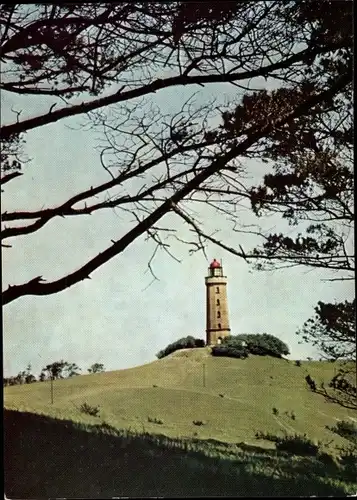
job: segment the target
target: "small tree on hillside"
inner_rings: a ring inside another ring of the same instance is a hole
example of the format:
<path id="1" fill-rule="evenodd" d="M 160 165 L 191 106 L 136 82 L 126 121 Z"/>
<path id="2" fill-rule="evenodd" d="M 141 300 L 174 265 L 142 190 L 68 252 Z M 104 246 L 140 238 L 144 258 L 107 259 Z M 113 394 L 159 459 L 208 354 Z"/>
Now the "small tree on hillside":
<path id="1" fill-rule="evenodd" d="M 15 380 L 15 384 L 19 384 L 21 385 L 25 383 L 26 375 L 26 371 L 20 371 L 14 379 Z"/>
<path id="2" fill-rule="evenodd" d="M 36 382 L 36 378 L 31 372 L 32 368 L 30 363 L 25 370 L 21 371 L 15 376 L 5 377 L 3 379 L 3 385 L 6 386 L 16 385 L 29 384 L 35 382 Z"/>
<path id="3" fill-rule="evenodd" d="M 322 356 L 327 359 L 331 359 L 356 360 L 356 337 L 355 318 L 356 312 L 355 299 L 352 301 L 348 301 L 337 303 L 326 303 L 319 301 L 317 305 L 314 309 L 315 315 L 307 320 L 302 328 L 296 332 L 302 339 L 300 343 L 305 342 L 309 343 L 318 348 Z"/>
<path id="4" fill-rule="evenodd" d="M 303 326 L 296 334 L 302 337 L 302 341 L 311 343 L 320 350 L 320 352 L 324 358 L 333 361 L 339 360 L 343 362 L 343 367 L 339 369 L 330 382 L 327 389 L 322 383 L 316 392 L 322 394 L 329 400 L 350 408 L 357 408 L 356 397 L 357 393 L 356 364 L 355 302 L 355 298 L 351 301 L 347 301 L 338 303 L 324 303 L 320 301 L 315 308 L 315 315 L 306 321 Z"/>
<path id="5" fill-rule="evenodd" d="M 30 363 L 29 363 L 26 369 L 25 376 L 25 383 L 28 384 L 36 382 L 36 378 L 32 373 L 32 367 Z"/>
<path id="6" fill-rule="evenodd" d="M 103 364 L 99 363 L 93 363 L 89 369 L 88 367 L 88 372 L 91 373 L 98 373 L 103 372 L 105 371 L 104 366 Z"/>
<path id="7" fill-rule="evenodd" d="M 60 361 L 52 363 L 47 365 L 43 368 L 42 373 L 47 374 L 48 378 L 54 380 L 58 379 L 69 378 L 79 375 L 79 371 L 82 370 L 74 363 L 70 363 L 62 360 Z"/>
<path id="8" fill-rule="evenodd" d="M 81 368 L 75 363 L 67 363 L 64 370 L 65 377 L 69 378 L 80 375 Z"/>

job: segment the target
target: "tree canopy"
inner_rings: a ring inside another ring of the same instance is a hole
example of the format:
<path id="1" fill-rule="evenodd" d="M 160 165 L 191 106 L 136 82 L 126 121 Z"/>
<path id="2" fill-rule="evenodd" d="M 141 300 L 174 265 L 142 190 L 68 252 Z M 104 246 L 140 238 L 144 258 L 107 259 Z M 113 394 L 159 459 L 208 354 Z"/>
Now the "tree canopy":
<path id="1" fill-rule="evenodd" d="M 91 365 L 89 369 L 88 367 L 88 373 L 100 373 L 105 371 L 104 364 L 100 363 L 95 363 Z"/>
<path id="2" fill-rule="evenodd" d="M 40 378 L 41 381 L 45 380 L 46 377 L 53 380 L 68 378 L 79 375 L 80 368 L 74 363 L 70 363 L 61 359 L 60 361 L 54 362 L 45 366 L 42 370 L 41 374 L 44 374 Z"/>
<path id="3" fill-rule="evenodd" d="M 349 236 L 354 220 L 352 158 L 352 55 L 352 1 L 285 1 L 194 2 L 142 2 L 59 4 L 4 4 L 0 7 L 2 76 L 0 87 L 3 93 L 48 97 L 51 103 L 47 112 L 23 120 L 18 112 L 12 123 L 1 124 L 1 185 L 6 185 L 35 167 L 23 163 L 22 152 L 26 153 L 26 132 L 72 116 L 86 115 L 91 127 L 102 132 L 105 142 L 99 159 L 109 180 L 95 186 L 84 186 L 82 191 L 55 206 L 31 210 L 21 207 L 17 211 L 3 211 L 2 247 L 10 252 L 13 238 L 36 232 L 56 217 L 76 217 L 107 209 L 117 209 L 135 218 L 131 230 L 113 236 L 112 243 L 79 267 L 52 281 L 38 275 L 23 283 L 12 283 L 3 292 L 3 305 L 26 295 L 54 294 L 90 277 L 95 270 L 125 250 L 141 235 L 146 234 L 157 247 L 169 252 L 170 238 L 184 239 L 164 225 L 168 214 L 173 214 L 196 235 L 196 241 L 186 241 L 193 251 L 204 250 L 208 241 L 263 268 L 302 265 L 338 272 L 337 279 L 351 279 L 354 271 L 354 251 L 349 244 Z M 234 248 L 215 237 L 195 215 L 203 203 L 231 222 L 234 231 L 255 233 L 262 243 L 250 249 Z M 165 112 L 153 101 L 153 96 L 180 87 L 192 88 L 192 95 L 177 112 Z M 213 84 L 230 85 L 236 87 L 236 97 L 225 103 L 199 100 L 200 91 Z M 296 235 L 261 231 L 258 218 L 273 214 L 296 229 Z M 258 186 L 249 182 L 247 161 L 252 159 L 266 162 L 266 173 Z M 246 228 L 237 208 L 243 205 L 257 217 L 257 229 Z"/>
<path id="4" fill-rule="evenodd" d="M 303 325 L 301 329 L 296 332 L 300 337 L 302 342 L 310 343 L 318 349 L 323 358 L 333 362 L 340 361 L 339 368 L 329 383 L 327 388 L 322 383 L 317 389 L 315 382 L 310 378 L 311 386 L 313 390 L 325 396 L 327 400 L 349 408 L 357 409 L 357 401 L 356 338 L 356 324 L 355 320 L 356 314 L 355 298 L 351 301 L 346 301 L 338 303 L 325 303 L 320 300 L 315 308 L 315 315 L 307 320 Z"/>
<path id="5" fill-rule="evenodd" d="M 315 315 L 307 320 L 302 327 L 297 333 L 304 342 L 311 343 L 318 348 L 320 353 L 324 358 L 332 360 L 356 360 L 356 327 L 355 323 L 356 317 L 356 313 L 355 298 L 351 301 L 346 301 L 339 303 L 325 303 L 320 300 L 315 308 Z"/>

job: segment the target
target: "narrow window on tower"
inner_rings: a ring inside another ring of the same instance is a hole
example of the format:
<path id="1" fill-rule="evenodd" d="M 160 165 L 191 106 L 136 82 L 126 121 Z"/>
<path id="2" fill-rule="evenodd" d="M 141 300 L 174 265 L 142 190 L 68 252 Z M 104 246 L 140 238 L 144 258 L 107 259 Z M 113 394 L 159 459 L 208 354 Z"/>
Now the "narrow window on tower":
<path id="1" fill-rule="evenodd" d="M 220 331 L 221 327 L 221 323 L 218 323 L 218 328 Z"/>
<path id="2" fill-rule="evenodd" d="M 217 317 L 218 319 L 221 318 L 221 314 L 219 310 L 217 313 Z"/>
<path id="3" fill-rule="evenodd" d="M 219 287 L 216 287 L 216 293 L 219 294 L 220 292 L 219 291 Z"/>
<path id="4" fill-rule="evenodd" d="M 220 306 L 220 301 L 218 298 L 216 304 L 218 306 Z"/>

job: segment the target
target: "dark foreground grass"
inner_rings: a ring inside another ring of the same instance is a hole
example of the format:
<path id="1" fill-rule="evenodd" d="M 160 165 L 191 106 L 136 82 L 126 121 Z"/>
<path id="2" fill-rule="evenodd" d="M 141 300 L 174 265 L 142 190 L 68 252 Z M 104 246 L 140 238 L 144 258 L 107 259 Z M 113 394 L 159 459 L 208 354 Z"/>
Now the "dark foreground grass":
<path id="1" fill-rule="evenodd" d="M 10 498 L 23 499 L 57 497 L 74 497 L 97 498 L 120 496 L 167 496 L 291 496 L 320 495 L 343 496 L 356 492 L 356 485 L 344 480 L 343 471 L 334 461 L 326 465 L 314 457 L 297 457 L 281 452 L 241 444 L 237 446 L 213 440 L 204 441 L 171 439 L 165 436 L 155 436 L 144 433 L 140 435 L 126 431 L 119 431 L 107 425 L 86 426 L 69 421 L 57 420 L 46 416 L 4 409 L 5 447 L 5 494 Z"/>

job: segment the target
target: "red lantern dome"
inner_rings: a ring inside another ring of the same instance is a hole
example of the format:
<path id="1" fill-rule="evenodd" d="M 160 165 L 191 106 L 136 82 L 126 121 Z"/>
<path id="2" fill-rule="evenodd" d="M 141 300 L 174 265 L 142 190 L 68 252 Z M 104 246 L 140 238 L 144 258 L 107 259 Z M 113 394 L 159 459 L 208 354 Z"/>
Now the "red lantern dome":
<path id="1" fill-rule="evenodd" d="M 222 267 L 220 263 L 220 262 L 215 259 L 211 262 L 210 267 L 210 269 L 220 268 Z"/>

